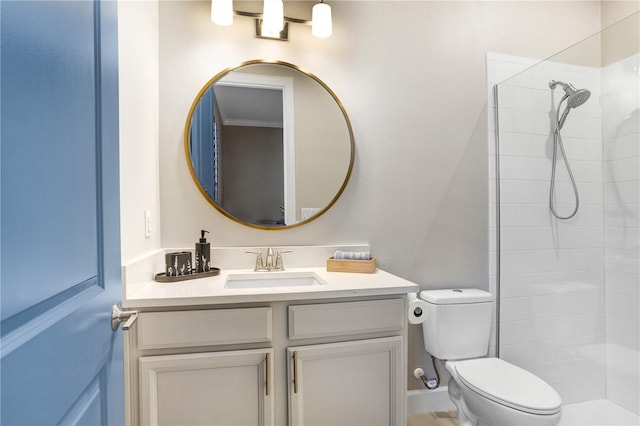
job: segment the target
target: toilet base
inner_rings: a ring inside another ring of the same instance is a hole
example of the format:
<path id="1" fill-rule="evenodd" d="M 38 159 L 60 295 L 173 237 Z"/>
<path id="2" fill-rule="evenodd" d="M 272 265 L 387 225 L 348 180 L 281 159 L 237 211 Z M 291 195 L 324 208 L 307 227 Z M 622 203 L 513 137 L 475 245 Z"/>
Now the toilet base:
<path id="1" fill-rule="evenodd" d="M 456 407 L 457 410 L 458 426 L 480 426 L 480 422 L 477 416 L 470 412 L 463 398 L 461 389 L 452 376 L 448 383 L 448 393 L 450 398 Z"/>
<path id="2" fill-rule="evenodd" d="M 458 421 L 459 426 L 511 426 L 515 425 L 524 426 L 554 426 L 559 423 L 561 416 L 561 411 L 550 415 L 536 415 L 513 409 L 489 400 L 468 389 L 463 390 L 453 376 L 449 379 L 448 388 L 449 395 L 452 401 L 458 409 Z"/>

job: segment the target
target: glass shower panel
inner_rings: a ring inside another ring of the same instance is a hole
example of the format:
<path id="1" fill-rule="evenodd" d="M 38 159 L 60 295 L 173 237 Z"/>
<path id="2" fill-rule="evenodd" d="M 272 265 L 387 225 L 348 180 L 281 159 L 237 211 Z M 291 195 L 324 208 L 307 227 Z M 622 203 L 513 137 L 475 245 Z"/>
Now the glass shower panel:
<path id="1" fill-rule="evenodd" d="M 496 207 L 496 292 L 499 296 L 499 353 L 501 358 L 531 371 L 555 387 L 566 403 L 608 398 L 638 414 L 638 309 L 640 275 L 639 176 L 640 165 L 638 43 L 638 18 L 637 14 L 550 58 L 530 67 L 497 85 L 495 102 L 498 109 L 496 158 L 498 180 L 494 197 Z M 526 64 L 526 59 L 499 55 L 491 65 L 497 76 L 513 68 L 513 63 Z M 574 88 L 590 90 L 591 97 L 582 105 L 571 98 Z M 550 209 L 550 197 L 560 216 L 569 216 L 579 201 L 576 216 L 566 220 L 555 218 Z M 556 154 L 555 189 L 550 193 L 554 150 Z M 567 105 L 571 107 L 557 135 L 555 131 Z M 578 198 L 573 189 L 569 167 L 575 180 Z M 549 84 L 552 79 L 561 82 L 551 89 Z M 635 364 L 635 373 L 622 366 Z"/>
<path id="2" fill-rule="evenodd" d="M 639 289 L 640 275 L 640 54 L 640 13 L 603 31 L 602 103 L 603 125 L 603 156 L 605 260 L 605 322 L 607 398 L 636 414 L 640 413 L 639 371 L 640 327 L 640 293 Z"/>

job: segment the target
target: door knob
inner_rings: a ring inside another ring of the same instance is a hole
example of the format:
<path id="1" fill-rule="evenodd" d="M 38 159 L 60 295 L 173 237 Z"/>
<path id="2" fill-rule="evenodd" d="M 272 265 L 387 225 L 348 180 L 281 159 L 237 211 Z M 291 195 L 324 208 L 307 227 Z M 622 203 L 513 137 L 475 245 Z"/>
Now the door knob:
<path id="1" fill-rule="evenodd" d="M 135 311 L 124 311 L 118 304 L 114 304 L 112 309 L 111 324 L 112 330 L 117 330 L 120 323 L 124 323 L 122 327 L 124 331 L 129 330 L 137 318 L 139 312 Z"/>

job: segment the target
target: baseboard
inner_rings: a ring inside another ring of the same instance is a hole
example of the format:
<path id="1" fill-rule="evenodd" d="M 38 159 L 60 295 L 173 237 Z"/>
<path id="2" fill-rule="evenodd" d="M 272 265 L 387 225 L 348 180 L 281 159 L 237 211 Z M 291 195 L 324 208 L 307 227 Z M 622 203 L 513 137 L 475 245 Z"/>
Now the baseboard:
<path id="1" fill-rule="evenodd" d="M 407 392 L 407 411 L 408 415 L 437 411 L 445 411 L 456 408 L 450 398 L 449 398 L 447 386 L 442 386 L 434 390 L 423 389 L 417 390 L 412 390 Z"/>

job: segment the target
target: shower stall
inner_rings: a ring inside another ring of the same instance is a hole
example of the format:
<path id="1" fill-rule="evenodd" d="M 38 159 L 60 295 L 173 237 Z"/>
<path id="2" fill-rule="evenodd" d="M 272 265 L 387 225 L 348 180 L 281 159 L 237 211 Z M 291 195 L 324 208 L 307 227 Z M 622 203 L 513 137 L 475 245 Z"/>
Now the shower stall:
<path id="1" fill-rule="evenodd" d="M 496 299 L 495 350 L 500 357 L 532 372 L 550 383 L 563 397 L 563 424 L 637 425 L 640 410 L 640 16 L 638 12 L 542 62 L 494 53 L 487 56 L 489 107 L 489 149 L 491 208 L 491 286 Z"/>

